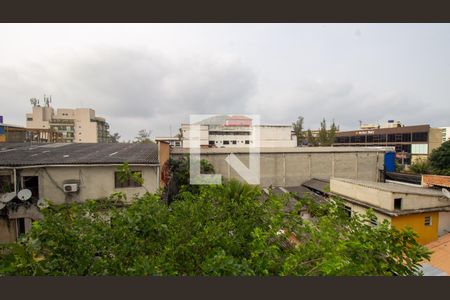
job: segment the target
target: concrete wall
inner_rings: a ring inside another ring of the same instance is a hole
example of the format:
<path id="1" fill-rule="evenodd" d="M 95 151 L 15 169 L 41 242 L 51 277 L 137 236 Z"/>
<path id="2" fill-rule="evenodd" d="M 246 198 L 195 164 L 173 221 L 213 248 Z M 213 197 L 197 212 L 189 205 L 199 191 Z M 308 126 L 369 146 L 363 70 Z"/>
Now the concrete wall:
<path id="1" fill-rule="evenodd" d="M 429 153 L 427 154 L 431 154 L 432 150 L 433 150 L 439 147 L 442 143 L 442 129 L 438 128 L 430 128 L 429 135 L 429 145 L 428 149 Z"/>
<path id="2" fill-rule="evenodd" d="M 438 235 L 441 236 L 450 232 L 450 212 L 439 212 L 439 220 L 438 231 Z"/>
<path id="3" fill-rule="evenodd" d="M 62 204 L 66 202 L 72 202 L 83 201 L 87 199 L 97 199 L 107 197 L 112 193 L 120 191 L 126 193 L 128 202 L 132 200 L 135 194 L 142 195 L 145 193 L 145 189 L 141 187 L 115 188 L 115 179 L 114 174 L 117 170 L 117 166 L 95 166 L 89 167 L 66 166 L 62 167 L 46 167 L 47 172 L 42 168 L 24 169 L 20 171 L 20 176 L 39 176 L 39 198 L 46 198 L 57 204 Z M 158 178 L 157 167 L 141 166 L 130 166 L 130 170 L 142 171 L 144 182 L 144 187 L 150 192 L 155 192 L 158 188 Z M 65 193 L 62 189 L 65 180 L 76 180 L 80 181 L 79 191 L 74 193 Z"/>
<path id="4" fill-rule="evenodd" d="M 331 147 L 327 148 L 323 147 L 317 147 L 299 148 L 283 148 L 279 149 L 273 148 L 269 150 L 261 149 L 260 158 L 260 185 L 266 187 L 271 185 L 278 186 L 297 186 L 312 178 L 319 178 L 326 179 L 337 176 L 344 178 L 352 178 L 365 180 L 378 181 L 380 171 L 384 166 L 384 152 L 380 150 L 379 152 L 367 150 L 369 148 L 357 148 L 360 150 L 354 152 L 342 147 Z M 248 168 L 248 153 L 228 148 L 226 149 L 208 149 L 202 150 L 201 158 L 209 161 L 214 167 L 217 174 L 222 174 L 226 179 L 234 178 L 239 180 L 243 180 L 229 165 L 224 159 L 231 153 L 235 154 Z M 171 155 L 176 158 L 184 153 L 189 153 L 188 149 L 173 149 Z"/>
<path id="5" fill-rule="evenodd" d="M 350 207 L 352 211 L 352 216 L 354 213 L 362 215 L 366 213 L 367 209 L 367 208 L 354 203 L 350 202 L 344 200 L 344 204 L 349 207 Z M 374 211 L 373 212 L 377 218 L 377 223 L 380 224 L 384 222 L 384 220 L 387 220 L 389 222 L 391 222 L 391 217 L 387 215 L 379 213 L 380 212 Z"/>
<path id="6" fill-rule="evenodd" d="M 0 244 L 5 243 L 10 243 L 16 241 L 17 236 L 16 221 L 17 220 L 10 220 L 5 216 L 6 217 L 2 217 L 4 216 L 0 217 Z"/>

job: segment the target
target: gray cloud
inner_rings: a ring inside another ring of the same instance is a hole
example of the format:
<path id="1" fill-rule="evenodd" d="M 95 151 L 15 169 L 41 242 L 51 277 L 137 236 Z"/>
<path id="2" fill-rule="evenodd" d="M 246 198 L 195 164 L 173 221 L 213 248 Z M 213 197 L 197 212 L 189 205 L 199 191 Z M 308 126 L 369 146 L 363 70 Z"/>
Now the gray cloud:
<path id="1" fill-rule="evenodd" d="M 10 99 L 21 99 L 4 112 L 13 115 L 20 115 L 31 109 L 27 101 L 30 97 L 41 95 L 45 92 L 53 94 L 55 107 L 77 107 L 82 106 L 95 108 L 98 114 L 108 118 L 113 130 L 122 134 L 124 138 L 131 139 L 139 129 L 144 128 L 152 130 L 154 134 L 168 134 L 170 123 L 173 127 L 172 133 L 176 133 L 181 120 L 187 121 L 189 113 L 225 113 L 231 111 L 238 111 L 255 93 L 257 86 L 256 77 L 249 68 L 235 61 L 227 62 L 209 57 L 189 57 L 180 62 L 174 61 L 160 54 L 143 50 L 132 50 L 120 48 L 110 49 L 98 48 L 80 55 L 63 59 L 59 57 L 42 64 L 27 64 L 17 68 L 0 68 L 1 103 L 6 103 Z"/>

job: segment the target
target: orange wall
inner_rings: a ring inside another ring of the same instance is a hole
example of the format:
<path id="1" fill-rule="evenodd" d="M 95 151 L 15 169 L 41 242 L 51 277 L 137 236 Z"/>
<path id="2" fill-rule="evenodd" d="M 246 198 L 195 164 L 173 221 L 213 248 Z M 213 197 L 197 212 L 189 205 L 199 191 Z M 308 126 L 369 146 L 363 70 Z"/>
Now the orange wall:
<path id="1" fill-rule="evenodd" d="M 430 212 L 428 213 L 423 213 L 407 215 L 400 216 L 396 217 L 392 217 L 391 224 L 400 229 L 404 228 L 408 226 L 416 232 L 419 236 L 417 242 L 423 245 L 438 239 L 438 230 L 439 216 L 438 212 Z M 424 226 L 426 216 L 432 216 L 432 226 Z"/>

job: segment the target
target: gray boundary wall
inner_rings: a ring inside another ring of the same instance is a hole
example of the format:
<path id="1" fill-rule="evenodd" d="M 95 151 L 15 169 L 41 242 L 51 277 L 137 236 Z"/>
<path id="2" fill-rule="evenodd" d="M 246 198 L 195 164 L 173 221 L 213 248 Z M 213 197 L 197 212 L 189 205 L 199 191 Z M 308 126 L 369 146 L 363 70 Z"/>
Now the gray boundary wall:
<path id="1" fill-rule="evenodd" d="M 375 181 L 380 181 L 380 173 L 384 168 L 384 153 L 393 150 L 389 147 L 300 147 L 298 148 L 261 148 L 260 153 L 260 182 L 261 186 L 266 187 L 271 185 L 276 186 L 297 186 L 312 178 L 328 179 L 334 177 Z M 244 148 L 206 148 L 201 150 L 201 158 L 209 161 L 214 167 L 216 173 L 221 174 L 228 179 L 232 178 L 244 181 L 224 159 L 231 153 L 235 154 L 248 168 L 249 158 L 248 149 Z M 171 150 L 171 157 L 174 158 L 189 154 L 189 149 L 176 148 Z"/>

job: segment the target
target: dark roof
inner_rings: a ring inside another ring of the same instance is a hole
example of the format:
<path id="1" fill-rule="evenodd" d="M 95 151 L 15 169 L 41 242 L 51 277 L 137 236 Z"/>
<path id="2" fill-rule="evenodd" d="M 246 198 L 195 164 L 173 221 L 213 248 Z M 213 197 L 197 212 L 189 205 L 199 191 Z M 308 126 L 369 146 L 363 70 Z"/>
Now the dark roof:
<path id="1" fill-rule="evenodd" d="M 302 186 L 306 187 L 311 190 L 320 192 L 326 194 L 329 192 L 329 186 L 330 182 L 329 180 L 314 178 L 311 179 L 303 183 Z"/>
<path id="2" fill-rule="evenodd" d="M 91 164 L 121 164 L 125 162 L 132 164 L 158 164 L 158 149 L 156 144 L 152 143 L 63 143 L 41 144 L 19 143 L 0 143 L 0 166 L 23 166 L 46 165 L 68 165 Z"/>
<path id="3" fill-rule="evenodd" d="M 267 195 L 271 189 L 273 194 L 279 196 L 288 193 L 294 193 L 294 197 L 289 199 L 284 211 L 289 212 L 293 210 L 298 202 L 298 198 L 308 197 L 318 204 L 322 204 L 326 202 L 326 199 L 322 196 L 317 194 L 305 187 L 301 186 L 295 186 L 291 187 L 275 187 L 270 189 L 266 188 L 263 189 L 264 193 L 263 195 Z M 306 207 L 301 208 L 306 210 Z"/>

